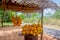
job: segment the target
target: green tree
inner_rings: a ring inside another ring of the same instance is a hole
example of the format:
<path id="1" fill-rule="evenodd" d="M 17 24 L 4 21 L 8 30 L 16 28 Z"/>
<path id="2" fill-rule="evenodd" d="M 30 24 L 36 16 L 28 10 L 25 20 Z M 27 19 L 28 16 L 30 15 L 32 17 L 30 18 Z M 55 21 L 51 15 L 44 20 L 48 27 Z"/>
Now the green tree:
<path id="1" fill-rule="evenodd" d="M 24 21 L 25 15 L 23 13 L 19 15 L 21 19 L 23 19 Z"/>
<path id="2" fill-rule="evenodd" d="M 1 16 L 4 12 L 2 8 L 0 6 L 0 14 Z"/>
<path id="3" fill-rule="evenodd" d="M 3 18 L 4 12 L 2 8 L 0 6 L 0 20 Z"/>
<path id="4" fill-rule="evenodd" d="M 40 19 L 40 14 L 36 12 L 34 13 L 33 13 L 29 16 L 31 17 L 26 17 L 24 20 L 24 22 L 35 23 L 39 21 Z M 27 15 L 26 14 L 26 16 L 27 16 Z"/>
<path id="5" fill-rule="evenodd" d="M 60 9 L 59 9 L 55 12 L 55 14 L 51 16 L 54 18 L 60 19 Z"/>
<path id="6" fill-rule="evenodd" d="M 4 22 L 11 22 L 12 15 L 13 17 L 15 13 L 16 12 L 9 10 L 11 11 L 5 11 L 3 19 L 4 19 Z"/>

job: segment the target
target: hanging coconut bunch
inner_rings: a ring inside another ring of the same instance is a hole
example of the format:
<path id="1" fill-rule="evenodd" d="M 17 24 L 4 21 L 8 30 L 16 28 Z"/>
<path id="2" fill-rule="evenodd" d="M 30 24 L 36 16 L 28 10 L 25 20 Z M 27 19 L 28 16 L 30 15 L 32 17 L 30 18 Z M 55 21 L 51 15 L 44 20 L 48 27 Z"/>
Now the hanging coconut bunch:
<path id="1" fill-rule="evenodd" d="M 12 17 L 12 19 L 11 19 L 13 23 L 14 26 L 20 26 L 22 23 L 22 19 L 20 17 L 14 18 L 16 17 Z"/>

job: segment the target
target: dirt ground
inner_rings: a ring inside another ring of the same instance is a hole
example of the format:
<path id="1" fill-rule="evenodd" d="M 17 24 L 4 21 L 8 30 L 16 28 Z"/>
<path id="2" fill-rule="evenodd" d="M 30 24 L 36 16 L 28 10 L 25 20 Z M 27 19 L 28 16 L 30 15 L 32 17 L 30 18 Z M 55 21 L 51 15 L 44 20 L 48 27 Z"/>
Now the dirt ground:
<path id="1" fill-rule="evenodd" d="M 44 24 L 44 27 L 50 28 L 58 30 L 60 30 L 60 26 L 56 25 Z"/>
<path id="2" fill-rule="evenodd" d="M 15 27 L 4 27 L 2 28 L 1 26 L 0 31 L 0 40 L 24 40 L 24 35 L 21 34 L 22 29 L 20 28 L 22 27 L 17 27 L 19 26 Z M 57 39 L 52 36 L 48 35 L 44 33 L 43 36 L 43 40 L 59 40 Z M 40 40 L 41 35 L 39 33 L 38 38 L 38 40 Z"/>

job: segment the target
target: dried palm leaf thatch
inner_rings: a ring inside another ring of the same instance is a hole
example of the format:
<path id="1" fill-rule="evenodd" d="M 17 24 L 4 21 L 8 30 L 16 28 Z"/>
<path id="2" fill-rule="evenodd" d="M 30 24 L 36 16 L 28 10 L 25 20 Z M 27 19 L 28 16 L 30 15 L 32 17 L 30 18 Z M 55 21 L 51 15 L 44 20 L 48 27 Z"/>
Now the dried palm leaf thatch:
<path id="1" fill-rule="evenodd" d="M 5 6 L 1 6 L 7 10 L 11 10 L 18 11 L 30 12 L 36 10 L 41 10 L 47 8 L 51 8 L 57 10 L 58 9 L 58 5 L 55 3 L 49 0 L 9 0 L 5 1 Z M 2 5 L 3 5 L 3 4 L 2 3 Z"/>

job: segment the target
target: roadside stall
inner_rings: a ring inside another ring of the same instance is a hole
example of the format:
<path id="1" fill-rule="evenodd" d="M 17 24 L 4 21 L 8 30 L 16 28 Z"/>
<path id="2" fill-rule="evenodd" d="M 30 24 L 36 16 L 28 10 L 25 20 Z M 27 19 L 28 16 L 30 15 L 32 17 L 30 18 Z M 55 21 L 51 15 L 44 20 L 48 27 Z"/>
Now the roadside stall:
<path id="1" fill-rule="evenodd" d="M 22 35 L 26 36 L 24 38 L 25 38 L 25 40 L 38 40 L 38 35 L 41 34 L 41 37 L 40 38 L 41 40 L 43 40 L 43 9 L 45 9 L 45 8 L 50 7 L 46 5 L 43 3 L 44 1 L 41 0 L 37 0 L 37 1 L 36 0 L 35 1 L 34 0 L 24 0 L 23 1 L 21 0 L 21 1 L 17 1 L 17 0 L 8 0 L 6 1 L 6 0 L 2 0 L 1 6 L 5 12 L 5 10 L 12 10 L 13 11 L 19 12 L 20 11 L 20 12 L 23 12 L 23 13 L 30 14 L 31 12 L 38 12 L 41 13 L 41 16 L 40 19 L 38 20 L 37 24 L 33 23 L 32 24 L 28 24 L 28 23 L 22 27 Z M 22 20 L 16 15 L 16 18 L 12 17 L 12 22 L 13 22 L 14 26 L 20 26 L 20 24 L 22 24 Z M 2 22 L 2 27 L 3 27 L 3 16 L 2 16 L 2 21 L 1 21 Z M 45 1 L 46 4 L 48 1 Z M 42 5 L 41 5 L 42 4 Z M 46 7 L 47 6 L 47 7 Z"/>

